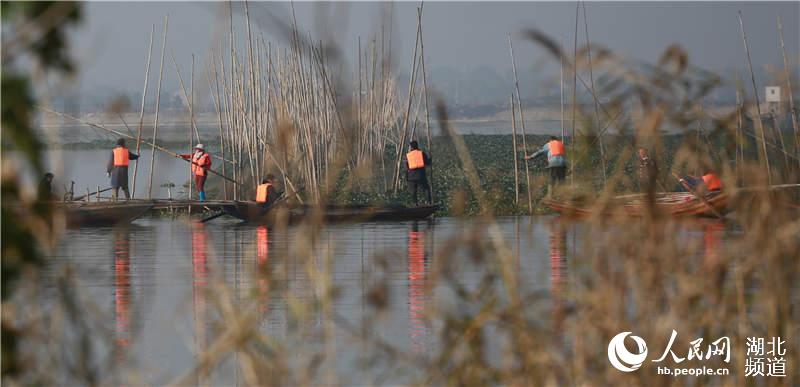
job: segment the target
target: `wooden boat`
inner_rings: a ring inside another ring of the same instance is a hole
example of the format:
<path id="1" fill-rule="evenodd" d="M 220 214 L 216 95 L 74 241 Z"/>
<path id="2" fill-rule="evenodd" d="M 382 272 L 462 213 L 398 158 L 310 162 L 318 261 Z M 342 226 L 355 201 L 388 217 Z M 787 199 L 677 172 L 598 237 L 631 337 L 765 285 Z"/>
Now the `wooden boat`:
<path id="1" fill-rule="evenodd" d="M 383 207 L 369 206 L 302 206 L 292 207 L 282 206 L 266 209 L 260 204 L 250 201 L 237 201 L 230 205 L 222 206 L 223 211 L 232 216 L 248 223 L 264 224 L 287 223 L 296 223 L 309 218 L 317 218 L 326 223 L 347 222 L 394 221 L 421 220 L 430 217 L 440 207 L 436 205 L 414 207 L 392 206 Z"/>
<path id="2" fill-rule="evenodd" d="M 724 192 L 706 195 L 705 202 L 701 200 L 693 194 L 688 192 L 666 192 L 657 194 L 655 203 L 657 210 L 663 214 L 674 217 L 691 216 L 716 217 L 715 212 L 723 215 L 728 212 L 729 195 Z M 542 202 L 554 211 L 560 214 L 570 216 L 589 216 L 596 213 L 605 214 L 623 214 L 635 217 L 645 216 L 646 212 L 646 194 L 636 194 L 615 197 L 604 207 L 590 207 L 575 202 L 550 199 L 543 199 Z"/>
<path id="3" fill-rule="evenodd" d="M 64 212 L 66 220 L 67 227 L 96 226 L 110 226 L 120 224 L 127 224 L 141 216 L 153 207 L 152 203 L 107 202 L 93 202 L 89 203 L 81 202 L 69 202 L 65 203 L 58 203 L 56 207 Z"/>

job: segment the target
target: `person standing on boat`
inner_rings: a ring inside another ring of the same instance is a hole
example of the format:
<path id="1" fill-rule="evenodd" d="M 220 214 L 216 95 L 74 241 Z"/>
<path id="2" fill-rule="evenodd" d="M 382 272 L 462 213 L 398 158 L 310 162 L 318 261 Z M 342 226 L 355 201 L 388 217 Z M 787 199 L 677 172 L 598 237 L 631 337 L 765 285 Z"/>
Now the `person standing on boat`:
<path id="1" fill-rule="evenodd" d="M 639 166 L 638 167 L 639 192 L 651 191 L 649 190 L 655 191 L 659 172 L 658 166 L 655 159 L 650 157 L 648 150 L 642 147 L 638 149 Z"/>
<path id="2" fill-rule="evenodd" d="M 410 141 L 410 150 L 406 155 L 405 165 L 407 170 L 407 180 L 409 189 L 412 193 L 413 200 L 416 206 L 419 206 L 417 191 L 421 188 L 426 191 L 428 203 L 432 205 L 432 193 L 426 177 L 426 167 L 431 165 L 431 160 L 427 153 L 420 150 L 417 140 Z"/>
<path id="3" fill-rule="evenodd" d="M 208 171 L 211 167 L 212 162 L 209 154 L 205 152 L 203 144 L 197 144 L 194 149 L 194 154 L 188 154 L 176 155 L 181 158 L 191 160 L 191 169 L 194 176 L 195 187 L 198 191 L 198 196 L 200 201 L 205 201 L 206 198 L 204 189 L 204 185 L 207 177 Z"/>
<path id="4" fill-rule="evenodd" d="M 44 175 L 38 186 L 38 200 L 43 201 L 48 201 L 57 199 L 52 192 L 52 182 L 55 176 L 49 172 Z"/>
<path id="5" fill-rule="evenodd" d="M 525 160 L 534 159 L 542 155 L 547 155 L 548 164 L 548 168 L 550 171 L 550 183 L 548 187 L 548 195 L 550 195 L 557 184 L 559 184 L 565 180 L 566 172 L 566 155 L 564 143 L 555 136 L 550 136 L 550 140 L 545 144 L 538 151 L 531 155 L 525 155 Z"/>
<path id="6" fill-rule="evenodd" d="M 111 153 L 109 161 L 107 165 L 107 176 L 111 178 L 112 196 L 112 200 L 116 201 L 118 196 L 119 189 L 122 188 L 126 199 L 130 199 L 128 184 L 128 171 L 129 161 L 138 159 L 140 155 L 130 152 L 125 145 L 125 139 L 119 138 Z"/>
<path id="7" fill-rule="evenodd" d="M 264 207 L 268 207 L 274 203 L 277 199 L 279 195 L 276 191 L 273 184 L 274 179 L 274 175 L 268 174 L 257 187 L 256 192 L 256 202 L 260 204 Z"/>

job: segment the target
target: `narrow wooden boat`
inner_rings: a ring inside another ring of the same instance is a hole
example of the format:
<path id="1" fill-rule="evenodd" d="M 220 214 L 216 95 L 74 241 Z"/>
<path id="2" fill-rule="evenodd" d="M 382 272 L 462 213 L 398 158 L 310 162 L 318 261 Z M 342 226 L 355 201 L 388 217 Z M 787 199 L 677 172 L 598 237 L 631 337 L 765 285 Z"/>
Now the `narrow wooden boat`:
<path id="1" fill-rule="evenodd" d="M 415 220 L 421 220 L 430 217 L 440 207 L 436 205 L 414 207 L 392 206 L 381 207 L 377 206 L 302 206 L 292 207 L 282 206 L 266 209 L 260 204 L 249 201 L 237 201 L 230 205 L 222 206 L 223 211 L 232 216 L 245 222 L 259 224 L 296 223 L 310 218 L 317 219 L 327 223 L 344 222 L 398 221 Z"/>
<path id="2" fill-rule="evenodd" d="M 107 202 L 85 203 L 81 202 L 69 202 L 65 203 L 58 203 L 56 208 L 62 209 L 66 219 L 67 227 L 98 226 L 109 226 L 129 223 L 141 216 L 153 207 L 152 203 Z"/>
<path id="3" fill-rule="evenodd" d="M 685 192 L 665 192 L 656 194 L 656 208 L 660 213 L 670 216 L 676 217 L 691 216 L 716 217 L 715 212 L 723 215 L 728 212 L 728 206 L 729 195 L 724 192 L 706 195 L 705 202 L 691 193 Z M 609 215 L 614 214 L 623 214 L 635 217 L 645 216 L 647 210 L 645 194 L 636 194 L 615 197 L 604 207 L 595 206 L 591 207 L 575 202 L 551 199 L 542 199 L 543 203 L 557 213 L 569 216 L 589 216 L 596 213 Z"/>

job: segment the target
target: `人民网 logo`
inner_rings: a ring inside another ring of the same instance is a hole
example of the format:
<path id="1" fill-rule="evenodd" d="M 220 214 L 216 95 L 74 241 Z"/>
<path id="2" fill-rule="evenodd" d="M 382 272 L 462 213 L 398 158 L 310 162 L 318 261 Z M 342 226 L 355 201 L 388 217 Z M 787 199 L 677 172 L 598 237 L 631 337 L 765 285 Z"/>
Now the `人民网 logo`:
<path id="1" fill-rule="evenodd" d="M 608 357 L 611 364 L 618 370 L 625 372 L 631 372 L 637 370 L 646 359 L 648 351 L 645 341 L 641 337 L 630 335 L 638 347 L 638 353 L 632 353 L 626 348 L 624 343 L 625 339 L 632 332 L 623 332 L 618 334 L 609 342 L 608 349 Z"/>

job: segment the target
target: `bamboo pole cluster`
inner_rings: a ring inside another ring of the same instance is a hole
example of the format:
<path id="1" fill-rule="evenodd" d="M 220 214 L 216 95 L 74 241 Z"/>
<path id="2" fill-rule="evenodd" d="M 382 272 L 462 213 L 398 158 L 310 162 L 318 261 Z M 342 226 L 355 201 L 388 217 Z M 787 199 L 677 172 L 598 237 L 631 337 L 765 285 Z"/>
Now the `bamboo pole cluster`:
<path id="1" fill-rule="evenodd" d="M 341 167 L 353 168 L 383 156 L 387 143 L 396 142 L 398 119 L 395 81 L 387 60 L 383 32 L 379 43 L 375 38 L 366 51 L 359 48 L 358 58 L 361 65 L 362 54 L 366 66 L 360 66 L 356 75 L 358 87 L 355 91 L 357 103 L 353 103 L 339 81 L 342 71 L 336 60 L 322 41 L 315 41 L 310 34 L 302 36 L 294 19 L 288 48 L 276 47 L 251 28 L 249 8 L 245 2 L 245 49 L 240 49 L 231 11 L 230 50 L 225 57 L 220 50 L 212 54 L 213 59 L 207 74 L 214 106 L 218 115 L 222 157 L 232 159 L 233 179 L 241 183 L 235 187 L 232 194 L 234 199 L 247 198 L 252 194 L 240 190 L 255 187 L 265 175 L 272 172 L 281 172 L 286 188 L 295 192 L 303 187 L 312 200 L 320 201 Z M 229 188 L 224 186 L 226 196 Z"/>

